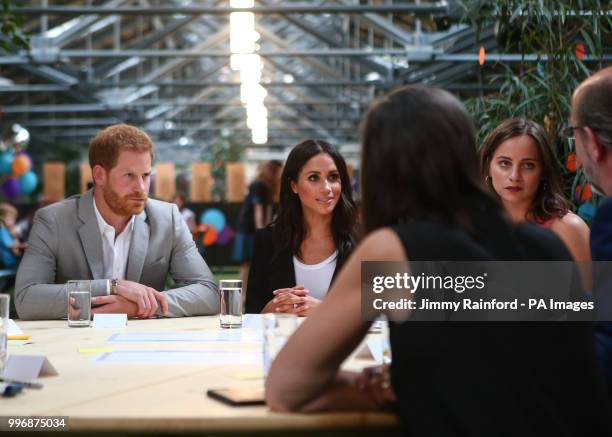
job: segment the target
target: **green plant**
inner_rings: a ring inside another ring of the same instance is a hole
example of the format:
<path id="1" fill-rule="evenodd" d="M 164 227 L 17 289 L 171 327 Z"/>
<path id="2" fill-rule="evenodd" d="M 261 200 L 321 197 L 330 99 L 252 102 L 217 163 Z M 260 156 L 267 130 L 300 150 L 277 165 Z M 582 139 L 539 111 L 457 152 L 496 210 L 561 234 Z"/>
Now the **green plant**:
<path id="1" fill-rule="evenodd" d="M 212 143 L 204 154 L 203 159 L 211 161 L 211 174 L 214 181 L 212 189 L 212 196 L 214 200 L 219 201 L 225 199 L 226 189 L 226 163 L 231 162 L 237 162 L 241 160 L 244 152 L 244 145 L 236 140 L 232 135 L 220 136 L 216 141 Z"/>
<path id="2" fill-rule="evenodd" d="M 576 200 L 574 194 L 579 185 L 579 196 L 586 185 L 583 174 L 572 166 L 573 152 L 570 142 L 559 134 L 569 118 L 572 92 L 591 72 L 604 66 L 601 60 L 605 46 L 604 41 L 609 38 L 612 25 L 612 10 L 609 3 L 596 0 L 500 0 L 495 1 L 469 0 L 462 2 L 465 13 L 464 19 L 472 24 L 476 32 L 478 42 L 482 29 L 493 25 L 500 53 L 518 53 L 522 58 L 517 62 L 499 63 L 491 67 L 486 62 L 481 71 L 486 81 L 499 86 L 499 91 L 467 100 L 466 105 L 474 117 L 478 130 L 478 143 L 503 119 L 516 116 L 529 118 L 543 125 L 557 146 L 558 155 L 565 173 L 568 198 Z"/>
<path id="3" fill-rule="evenodd" d="M 23 16 L 17 13 L 14 13 L 10 8 L 10 0 L 2 0 L 2 6 L 0 10 L 0 28 L 3 38 L 0 38 L 0 47 L 8 52 L 12 51 L 14 47 L 26 49 L 30 49 L 29 36 L 22 30 L 23 22 Z"/>

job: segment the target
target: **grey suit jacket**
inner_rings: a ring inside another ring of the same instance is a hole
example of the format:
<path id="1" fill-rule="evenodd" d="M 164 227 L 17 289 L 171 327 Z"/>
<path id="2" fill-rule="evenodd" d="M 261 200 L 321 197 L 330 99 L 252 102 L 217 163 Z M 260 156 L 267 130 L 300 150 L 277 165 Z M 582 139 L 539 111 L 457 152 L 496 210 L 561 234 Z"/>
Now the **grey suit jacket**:
<path id="1" fill-rule="evenodd" d="M 103 263 L 102 240 L 94 210 L 92 190 L 38 210 L 33 221 L 27 248 L 18 269 L 16 280 L 15 304 L 20 319 L 57 319 L 67 316 L 67 299 L 63 285 L 69 280 L 91 280 L 92 296 L 106 295 L 108 278 L 103 277 Z M 146 204 L 145 213 L 136 216 L 132 234 L 125 279 L 147 285 L 162 292 L 169 273 L 179 287 L 165 292 L 169 307 L 168 317 L 217 314 L 219 305 L 218 291 L 210 270 L 198 252 L 187 227 L 176 206 L 170 203 L 149 199 Z"/>

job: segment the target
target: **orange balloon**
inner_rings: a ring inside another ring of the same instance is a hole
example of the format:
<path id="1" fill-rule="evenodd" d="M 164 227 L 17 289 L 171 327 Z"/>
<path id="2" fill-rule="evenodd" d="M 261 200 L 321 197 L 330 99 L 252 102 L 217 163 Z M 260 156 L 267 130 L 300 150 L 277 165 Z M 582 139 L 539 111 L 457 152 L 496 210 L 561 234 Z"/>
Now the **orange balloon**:
<path id="1" fill-rule="evenodd" d="M 14 159 L 12 163 L 12 170 L 13 176 L 19 177 L 30 170 L 31 166 L 31 160 L 27 155 L 23 154 L 18 154 Z"/>
<path id="2" fill-rule="evenodd" d="M 479 65 L 484 65 L 485 61 L 486 54 L 484 46 L 481 46 L 479 50 L 479 54 L 478 61 Z"/>
<path id="3" fill-rule="evenodd" d="M 567 156 L 566 163 L 566 167 L 569 171 L 574 172 L 577 170 L 576 154 L 572 153 Z"/>
<path id="4" fill-rule="evenodd" d="M 592 196 L 591 190 L 590 188 L 590 184 L 586 183 L 584 189 L 583 189 L 581 185 L 577 185 L 576 187 L 575 194 L 576 199 L 580 199 L 581 201 L 586 202 L 590 200 Z"/>
<path id="5" fill-rule="evenodd" d="M 585 58 L 586 52 L 586 47 L 585 45 L 581 43 L 577 43 L 575 46 L 575 54 L 577 59 L 582 60 Z"/>
<path id="6" fill-rule="evenodd" d="M 208 231 L 204 234 L 202 241 L 203 245 L 207 247 L 212 245 L 216 243 L 218 235 L 217 234 L 216 230 L 212 227 L 210 227 Z"/>

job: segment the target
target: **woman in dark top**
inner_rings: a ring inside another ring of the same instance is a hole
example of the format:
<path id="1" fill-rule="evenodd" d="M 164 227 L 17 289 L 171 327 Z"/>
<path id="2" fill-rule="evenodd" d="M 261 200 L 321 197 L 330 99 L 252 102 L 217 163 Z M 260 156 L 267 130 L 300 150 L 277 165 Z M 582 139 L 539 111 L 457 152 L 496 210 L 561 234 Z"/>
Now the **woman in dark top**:
<path id="1" fill-rule="evenodd" d="M 507 322 L 397 322 L 391 326 L 391 389 L 359 387 L 338 372 L 339 366 L 368 332 L 369 324 L 361 319 L 361 261 L 474 260 L 562 260 L 571 257 L 559 239 L 549 231 L 525 223 L 516 227 L 505 220 L 500 207 L 488 194 L 479 177 L 473 125 L 461 102 L 445 91 L 418 86 L 406 86 L 379 98 L 368 111 L 363 122 L 362 176 L 364 225 L 368 233 L 340 272 L 328 297 L 294 334 L 272 364 L 266 383 L 267 404 L 276 411 L 311 411 L 339 409 L 379 409 L 382 401 L 391 401 L 407 433 L 416 436 L 540 436 L 544 435 L 591 436 L 610 435 L 610 408 L 595 367 L 589 325 L 568 322 L 547 323 Z"/>
<path id="2" fill-rule="evenodd" d="M 270 222 L 272 218 L 272 205 L 277 177 L 279 171 L 282 166 L 281 162 L 275 160 L 271 160 L 264 163 L 260 166 L 258 177 L 248 186 L 248 193 L 239 211 L 236 224 L 236 228 L 237 232 L 234 241 L 232 260 L 241 264 L 241 278 L 245 281 L 248 275 L 249 263 L 252 257 L 254 236 L 256 229 L 262 228 Z"/>
<path id="3" fill-rule="evenodd" d="M 306 140 L 293 148 L 288 157 L 281 177 L 280 200 L 278 216 L 270 226 L 256 233 L 253 259 L 249 275 L 246 300 L 246 313 L 275 312 L 285 312 L 306 315 L 324 298 L 335 273 L 347 258 L 355 243 L 354 234 L 356 214 L 346 163 L 337 150 L 325 141 L 317 140 Z"/>

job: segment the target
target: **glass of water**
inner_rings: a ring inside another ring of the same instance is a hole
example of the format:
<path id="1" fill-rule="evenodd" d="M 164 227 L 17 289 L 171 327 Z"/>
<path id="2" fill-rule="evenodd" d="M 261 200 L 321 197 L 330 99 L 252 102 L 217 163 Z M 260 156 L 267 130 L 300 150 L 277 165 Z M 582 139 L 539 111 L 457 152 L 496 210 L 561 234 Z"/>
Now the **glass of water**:
<path id="1" fill-rule="evenodd" d="M 241 328 L 242 324 L 242 280 L 219 280 L 220 304 L 220 324 L 221 328 Z"/>
<path id="2" fill-rule="evenodd" d="M 80 281 L 68 281 L 66 284 L 66 294 L 68 298 L 68 307 L 67 311 L 68 317 L 68 327 L 86 327 L 90 326 L 91 320 L 91 298 L 90 281 Z"/>
<path id="3" fill-rule="evenodd" d="M 263 355 L 264 375 L 267 377 L 270 367 L 275 358 L 280 351 L 299 325 L 298 318 L 295 314 L 275 313 L 267 313 L 262 316 L 263 330 Z"/>
<path id="4" fill-rule="evenodd" d="M 6 294 L 0 294 L 0 374 L 4 367 L 6 362 L 7 354 L 7 342 L 8 328 L 9 318 L 10 296 Z"/>

